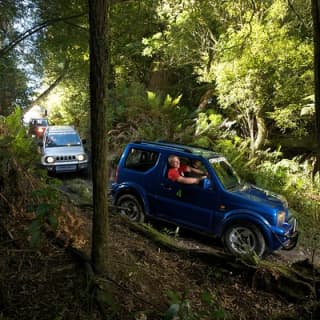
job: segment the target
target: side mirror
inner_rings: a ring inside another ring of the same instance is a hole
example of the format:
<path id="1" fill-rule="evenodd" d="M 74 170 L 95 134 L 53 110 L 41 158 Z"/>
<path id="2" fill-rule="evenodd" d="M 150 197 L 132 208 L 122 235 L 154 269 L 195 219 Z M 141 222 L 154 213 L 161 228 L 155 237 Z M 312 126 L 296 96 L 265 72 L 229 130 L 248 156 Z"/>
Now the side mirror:
<path id="1" fill-rule="evenodd" d="M 82 139 L 82 144 L 86 144 L 87 140 L 86 142 L 86 139 Z"/>
<path id="2" fill-rule="evenodd" d="M 212 183 L 210 179 L 206 178 L 203 180 L 203 188 L 206 190 L 212 189 Z"/>

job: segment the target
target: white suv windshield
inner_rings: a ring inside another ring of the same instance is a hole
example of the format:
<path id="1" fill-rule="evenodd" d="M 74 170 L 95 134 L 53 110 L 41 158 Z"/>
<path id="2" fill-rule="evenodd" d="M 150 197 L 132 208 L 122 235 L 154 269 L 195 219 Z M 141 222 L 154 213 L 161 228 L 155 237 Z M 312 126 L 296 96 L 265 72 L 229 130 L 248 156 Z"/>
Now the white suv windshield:
<path id="1" fill-rule="evenodd" d="M 231 189 L 240 185 L 240 180 L 239 178 L 231 166 L 224 157 L 219 157 L 217 158 L 213 158 L 209 159 L 209 162 L 216 173 L 219 179 L 226 189 Z"/>
<path id="2" fill-rule="evenodd" d="M 81 145 L 81 141 L 78 135 L 74 133 L 64 133 L 62 134 L 51 134 L 46 137 L 46 147 L 55 147 L 74 146 L 79 146 Z"/>

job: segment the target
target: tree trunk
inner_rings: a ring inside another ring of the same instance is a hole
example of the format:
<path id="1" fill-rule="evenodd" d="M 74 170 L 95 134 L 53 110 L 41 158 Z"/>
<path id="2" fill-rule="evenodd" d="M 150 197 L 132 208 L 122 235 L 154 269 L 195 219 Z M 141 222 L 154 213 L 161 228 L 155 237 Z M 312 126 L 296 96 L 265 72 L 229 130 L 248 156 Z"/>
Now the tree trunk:
<path id="1" fill-rule="evenodd" d="M 264 120 L 260 115 L 256 115 L 256 121 L 257 131 L 254 144 L 254 152 L 255 152 L 261 148 L 265 141 L 266 136 L 267 132 L 266 127 Z"/>
<path id="2" fill-rule="evenodd" d="M 109 60 L 107 35 L 108 25 L 108 0 L 88 0 L 89 6 L 90 38 L 90 100 L 91 114 L 92 166 L 93 200 L 93 221 L 91 258 L 96 273 L 101 275 L 107 271 L 108 253 L 108 207 L 107 184 L 108 178 L 107 155 L 107 141 L 106 100 L 108 61 Z"/>
<path id="3" fill-rule="evenodd" d="M 320 69 L 319 71 L 320 65 L 320 0 L 312 0 L 312 15 L 313 19 L 314 39 L 314 71 L 315 93 L 315 101 L 316 121 L 315 125 L 316 133 L 317 148 L 316 159 L 316 163 L 314 173 L 319 172 L 320 168 Z"/>
<path id="4" fill-rule="evenodd" d="M 200 102 L 197 109 L 198 112 L 203 112 L 207 109 L 211 102 L 214 96 L 215 92 L 215 90 L 213 89 L 208 89 L 202 97 L 201 96 Z"/>
<path id="5" fill-rule="evenodd" d="M 250 145 L 251 157 L 255 156 L 256 151 L 260 149 L 263 144 L 265 140 L 266 134 L 267 132 L 264 120 L 259 114 L 255 114 L 251 117 L 249 113 L 246 117 L 247 121 L 247 124 L 250 135 Z"/>

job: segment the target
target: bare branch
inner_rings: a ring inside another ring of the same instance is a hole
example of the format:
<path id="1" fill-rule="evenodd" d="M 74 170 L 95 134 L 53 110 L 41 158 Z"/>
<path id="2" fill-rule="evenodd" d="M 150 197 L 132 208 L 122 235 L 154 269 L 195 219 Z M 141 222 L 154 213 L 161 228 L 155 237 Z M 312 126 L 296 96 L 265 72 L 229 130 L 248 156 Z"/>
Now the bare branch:
<path id="1" fill-rule="evenodd" d="M 295 15 L 296 15 L 298 19 L 302 24 L 304 26 L 307 28 L 309 27 L 307 25 L 301 16 L 296 10 L 294 7 L 293 2 L 292 4 L 291 0 L 288 0 L 288 4 L 291 9 Z"/>
<path id="2" fill-rule="evenodd" d="M 32 107 L 36 105 L 42 100 L 46 98 L 50 93 L 63 79 L 67 73 L 69 68 L 69 61 L 67 61 L 64 66 L 64 68 L 62 72 L 59 76 L 54 82 L 50 84 L 48 88 L 39 95 L 28 107 L 23 110 L 24 113 L 28 112 Z"/>
<path id="3" fill-rule="evenodd" d="M 6 46 L 0 49 L 0 58 L 6 54 L 22 41 L 41 30 L 47 27 L 56 23 L 65 21 L 80 17 L 85 15 L 88 13 L 83 13 L 79 14 L 67 17 L 60 17 L 48 20 L 41 23 L 35 26 L 34 26 L 22 33 L 15 39 Z"/>

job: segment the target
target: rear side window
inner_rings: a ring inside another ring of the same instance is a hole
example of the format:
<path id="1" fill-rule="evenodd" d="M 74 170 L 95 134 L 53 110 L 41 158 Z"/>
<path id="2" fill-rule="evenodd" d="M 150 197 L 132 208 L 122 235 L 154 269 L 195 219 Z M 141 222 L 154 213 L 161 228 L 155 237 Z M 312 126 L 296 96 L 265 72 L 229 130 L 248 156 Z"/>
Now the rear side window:
<path id="1" fill-rule="evenodd" d="M 129 153 L 125 163 L 125 167 L 134 170 L 143 172 L 148 170 L 155 166 L 159 153 L 157 152 L 152 151 L 133 148 L 132 148 Z"/>

